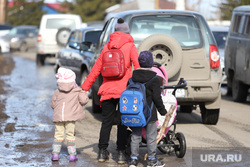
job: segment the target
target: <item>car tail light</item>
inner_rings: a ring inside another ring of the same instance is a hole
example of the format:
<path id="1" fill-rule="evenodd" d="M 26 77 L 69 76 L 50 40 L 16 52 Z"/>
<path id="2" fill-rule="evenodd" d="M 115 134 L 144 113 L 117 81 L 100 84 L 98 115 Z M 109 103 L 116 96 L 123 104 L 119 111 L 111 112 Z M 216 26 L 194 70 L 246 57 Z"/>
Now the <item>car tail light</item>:
<path id="1" fill-rule="evenodd" d="M 37 36 L 37 42 L 41 42 L 42 38 L 40 34 Z"/>
<path id="2" fill-rule="evenodd" d="M 220 64 L 220 58 L 218 50 L 216 45 L 210 45 L 210 67 L 211 69 L 215 69 L 219 68 Z"/>

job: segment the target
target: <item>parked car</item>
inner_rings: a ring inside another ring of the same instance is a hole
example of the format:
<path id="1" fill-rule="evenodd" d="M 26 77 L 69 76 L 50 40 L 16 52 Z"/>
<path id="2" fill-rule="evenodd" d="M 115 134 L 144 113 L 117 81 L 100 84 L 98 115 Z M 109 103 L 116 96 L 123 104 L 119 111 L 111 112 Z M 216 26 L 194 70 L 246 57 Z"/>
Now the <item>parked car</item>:
<path id="1" fill-rule="evenodd" d="M 248 6 L 240 6 L 235 8 L 232 15 L 230 28 L 225 48 L 225 72 L 227 76 L 227 85 L 232 94 L 233 100 L 237 102 L 245 102 L 248 95 L 248 90 L 250 87 L 250 5 Z"/>
<path id="2" fill-rule="evenodd" d="M 217 45 L 217 46 L 219 50 L 220 60 L 220 64 L 222 71 L 222 85 L 225 86 L 227 85 L 227 80 L 224 68 L 224 59 L 225 45 L 228 34 L 229 28 L 228 26 L 210 26 L 210 28 L 215 38 Z"/>
<path id="3" fill-rule="evenodd" d="M 216 124 L 219 118 L 221 95 L 220 89 L 221 85 L 222 72 L 220 66 L 220 60 L 217 47 L 216 42 L 206 21 L 202 15 L 196 12 L 190 11 L 166 10 L 132 10 L 114 14 L 106 23 L 97 45 L 94 57 L 91 64 L 91 69 L 100 54 L 104 45 L 108 43 L 110 35 L 114 30 L 115 25 L 117 22 L 118 18 L 123 18 L 127 22 L 130 27 L 130 33 L 134 39 L 134 41 L 139 53 L 145 50 L 149 50 L 153 53 L 154 61 L 159 63 L 166 68 L 168 73 L 169 85 L 176 85 L 180 78 L 184 78 L 187 82 L 187 88 L 178 90 L 176 95 L 181 111 L 191 113 L 195 106 L 199 106 L 201 111 L 201 115 L 203 123 L 208 124 Z M 93 112 L 100 112 L 100 98 L 97 94 L 100 85 L 102 81 L 101 75 L 92 86 L 92 106 Z"/>
<path id="4" fill-rule="evenodd" d="M 9 42 L 11 51 L 12 50 L 18 50 L 24 52 L 28 51 L 29 48 L 35 48 L 36 46 L 36 41 L 38 30 L 39 29 L 35 26 L 31 25 L 24 25 L 20 26 L 17 26 L 12 28 L 9 33 L 1 37 L 5 40 Z"/>
<path id="5" fill-rule="evenodd" d="M 10 47 L 9 42 L 1 38 L 0 39 L 0 53 L 6 53 L 10 52 Z"/>
<path id="6" fill-rule="evenodd" d="M 78 28 L 81 28 L 82 24 L 82 21 L 80 15 L 70 14 L 46 14 L 42 16 L 40 23 L 39 33 L 37 39 L 37 52 L 36 59 L 37 65 L 44 65 L 44 64 L 46 57 L 55 57 L 55 54 L 66 45 L 69 35 L 71 30 Z"/>
<path id="7" fill-rule="evenodd" d="M 98 40 L 102 30 L 102 27 L 88 27 L 84 28 L 76 29 L 71 32 L 66 45 L 63 49 L 59 50 L 56 56 L 55 73 L 59 67 L 64 67 L 72 69 L 76 74 L 76 80 L 78 85 L 81 85 L 90 71 L 90 62 L 94 54 L 94 48 Z M 92 45 L 89 44 L 91 43 Z"/>
<path id="8" fill-rule="evenodd" d="M 0 24 L 0 37 L 5 35 L 9 33 L 9 31 L 14 27 L 10 25 Z"/>

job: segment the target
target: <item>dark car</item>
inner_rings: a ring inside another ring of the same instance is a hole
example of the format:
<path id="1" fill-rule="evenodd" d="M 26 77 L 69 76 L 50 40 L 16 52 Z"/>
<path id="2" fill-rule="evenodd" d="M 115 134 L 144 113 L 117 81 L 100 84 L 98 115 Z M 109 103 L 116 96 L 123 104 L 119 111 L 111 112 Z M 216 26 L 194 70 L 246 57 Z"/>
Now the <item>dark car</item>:
<path id="1" fill-rule="evenodd" d="M 21 26 L 17 26 L 12 28 L 9 33 L 3 36 L 2 38 L 8 41 L 9 41 L 11 50 L 18 50 L 23 52 L 28 51 L 29 48 L 36 48 L 36 46 L 38 30 L 37 26 L 27 25 L 23 25 Z"/>
<path id="2" fill-rule="evenodd" d="M 198 105 L 200 107 L 202 120 L 204 124 L 216 124 L 219 118 L 221 95 L 220 89 L 221 85 L 222 72 L 220 66 L 220 59 L 216 42 L 210 29 L 204 17 L 199 13 L 191 11 L 165 10 L 131 10 L 126 12 L 115 13 L 106 23 L 97 45 L 94 58 L 91 64 L 92 66 L 100 54 L 104 45 L 108 43 L 110 34 L 114 32 L 115 25 L 117 22 L 118 18 L 123 18 L 128 24 L 130 28 L 130 33 L 134 39 L 135 44 L 139 53 L 145 50 L 149 50 L 153 53 L 154 61 L 159 63 L 164 67 L 165 67 L 168 74 L 168 85 L 176 85 L 180 78 L 184 78 L 187 82 L 187 87 L 184 89 L 178 89 L 176 95 L 181 112 L 191 113 Z M 92 86 L 92 106 L 93 112 L 100 112 L 100 98 L 97 93 L 102 80 L 100 76 Z M 167 91 L 171 93 L 172 89 Z"/>
<path id="3" fill-rule="evenodd" d="M 217 43 L 218 49 L 219 49 L 220 59 L 220 63 L 222 71 L 222 85 L 226 86 L 227 84 L 227 80 L 224 68 L 224 59 L 225 45 L 229 30 L 229 27 L 227 26 L 210 26 L 210 28 L 214 36 Z"/>
<path id="4" fill-rule="evenodd" d="M 89 69 L 91 59 L 93 58 L 95 45 L 97 42 L 101 33 L 102 29 L 102 27 L 85 27 L 87 28 L 74 29 L 76 30 L 71 31 L 66 47 L 58 51 L 56 55 L 56 61 L 55 68 L 56 72 L 59 67 L 63 67 L 71 69 L 76 73 L 77 81 L 77 85 L 81 85 L 90 71 L 90 67 Z"/>
<path id="5" fill-rule="evenodd" d="M 234 8 L 231 19 L 231 24 L 230 26 L 225 48 L 225 73 L 227 76 L 227 84 L 228 90 L 232 96 L 233 100 L 237 102 L 244 102 L 248 99 L 250 84 L 250 5 L 243 6 L 239 6 Z"/>
<path id="6" fill-rule="evenodd" d="M 9 33 L 9 31 L 14 27 L 10 25 L 0 24 L 0 37 L 5 35 Z"/>

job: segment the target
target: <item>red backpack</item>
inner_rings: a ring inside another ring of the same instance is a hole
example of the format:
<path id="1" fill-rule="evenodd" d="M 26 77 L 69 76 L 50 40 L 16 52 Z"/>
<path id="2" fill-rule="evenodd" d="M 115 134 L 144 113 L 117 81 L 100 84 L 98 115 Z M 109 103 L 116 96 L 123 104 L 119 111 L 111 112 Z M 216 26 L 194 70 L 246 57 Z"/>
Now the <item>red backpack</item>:
<path id="1" fill-rule="evenodd" d="M 107 51 L 103 54 L 102 63 L 102 72 L 101 72 L 103 77 L 109 79 L 113 80 L 122 78 L 125 74 L 125 61 L 124 56 L 121 50 L 119 49 L 113 48 Z"/>

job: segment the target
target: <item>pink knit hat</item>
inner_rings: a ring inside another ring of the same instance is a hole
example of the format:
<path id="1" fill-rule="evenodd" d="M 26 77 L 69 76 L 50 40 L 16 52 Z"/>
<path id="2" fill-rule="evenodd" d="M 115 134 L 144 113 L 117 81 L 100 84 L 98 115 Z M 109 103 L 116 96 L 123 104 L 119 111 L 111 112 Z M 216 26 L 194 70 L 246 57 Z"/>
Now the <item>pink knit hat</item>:
<path id="1" fill-rule="evenodd" d="M 154 67 L 153 65 L 152 70 L 157 73 L 157 76 L 161 77 L 163 81 L 162 86 L 167 86 L 168 84 L 168 76 L 166 70 L 163 66 L 158 67 Z M 162 92 L 164 96 L 165 95 L 167 90 L 165 88 Z"/>
<path id="2" fill-rule="evenodd" d="M 58 69 L 57 75 L 56 73 L 57 82 L 67 83 L 74 82 L 75 82 L 76 76 L 74 72 L 72 70 L 61 67 Z"/>

